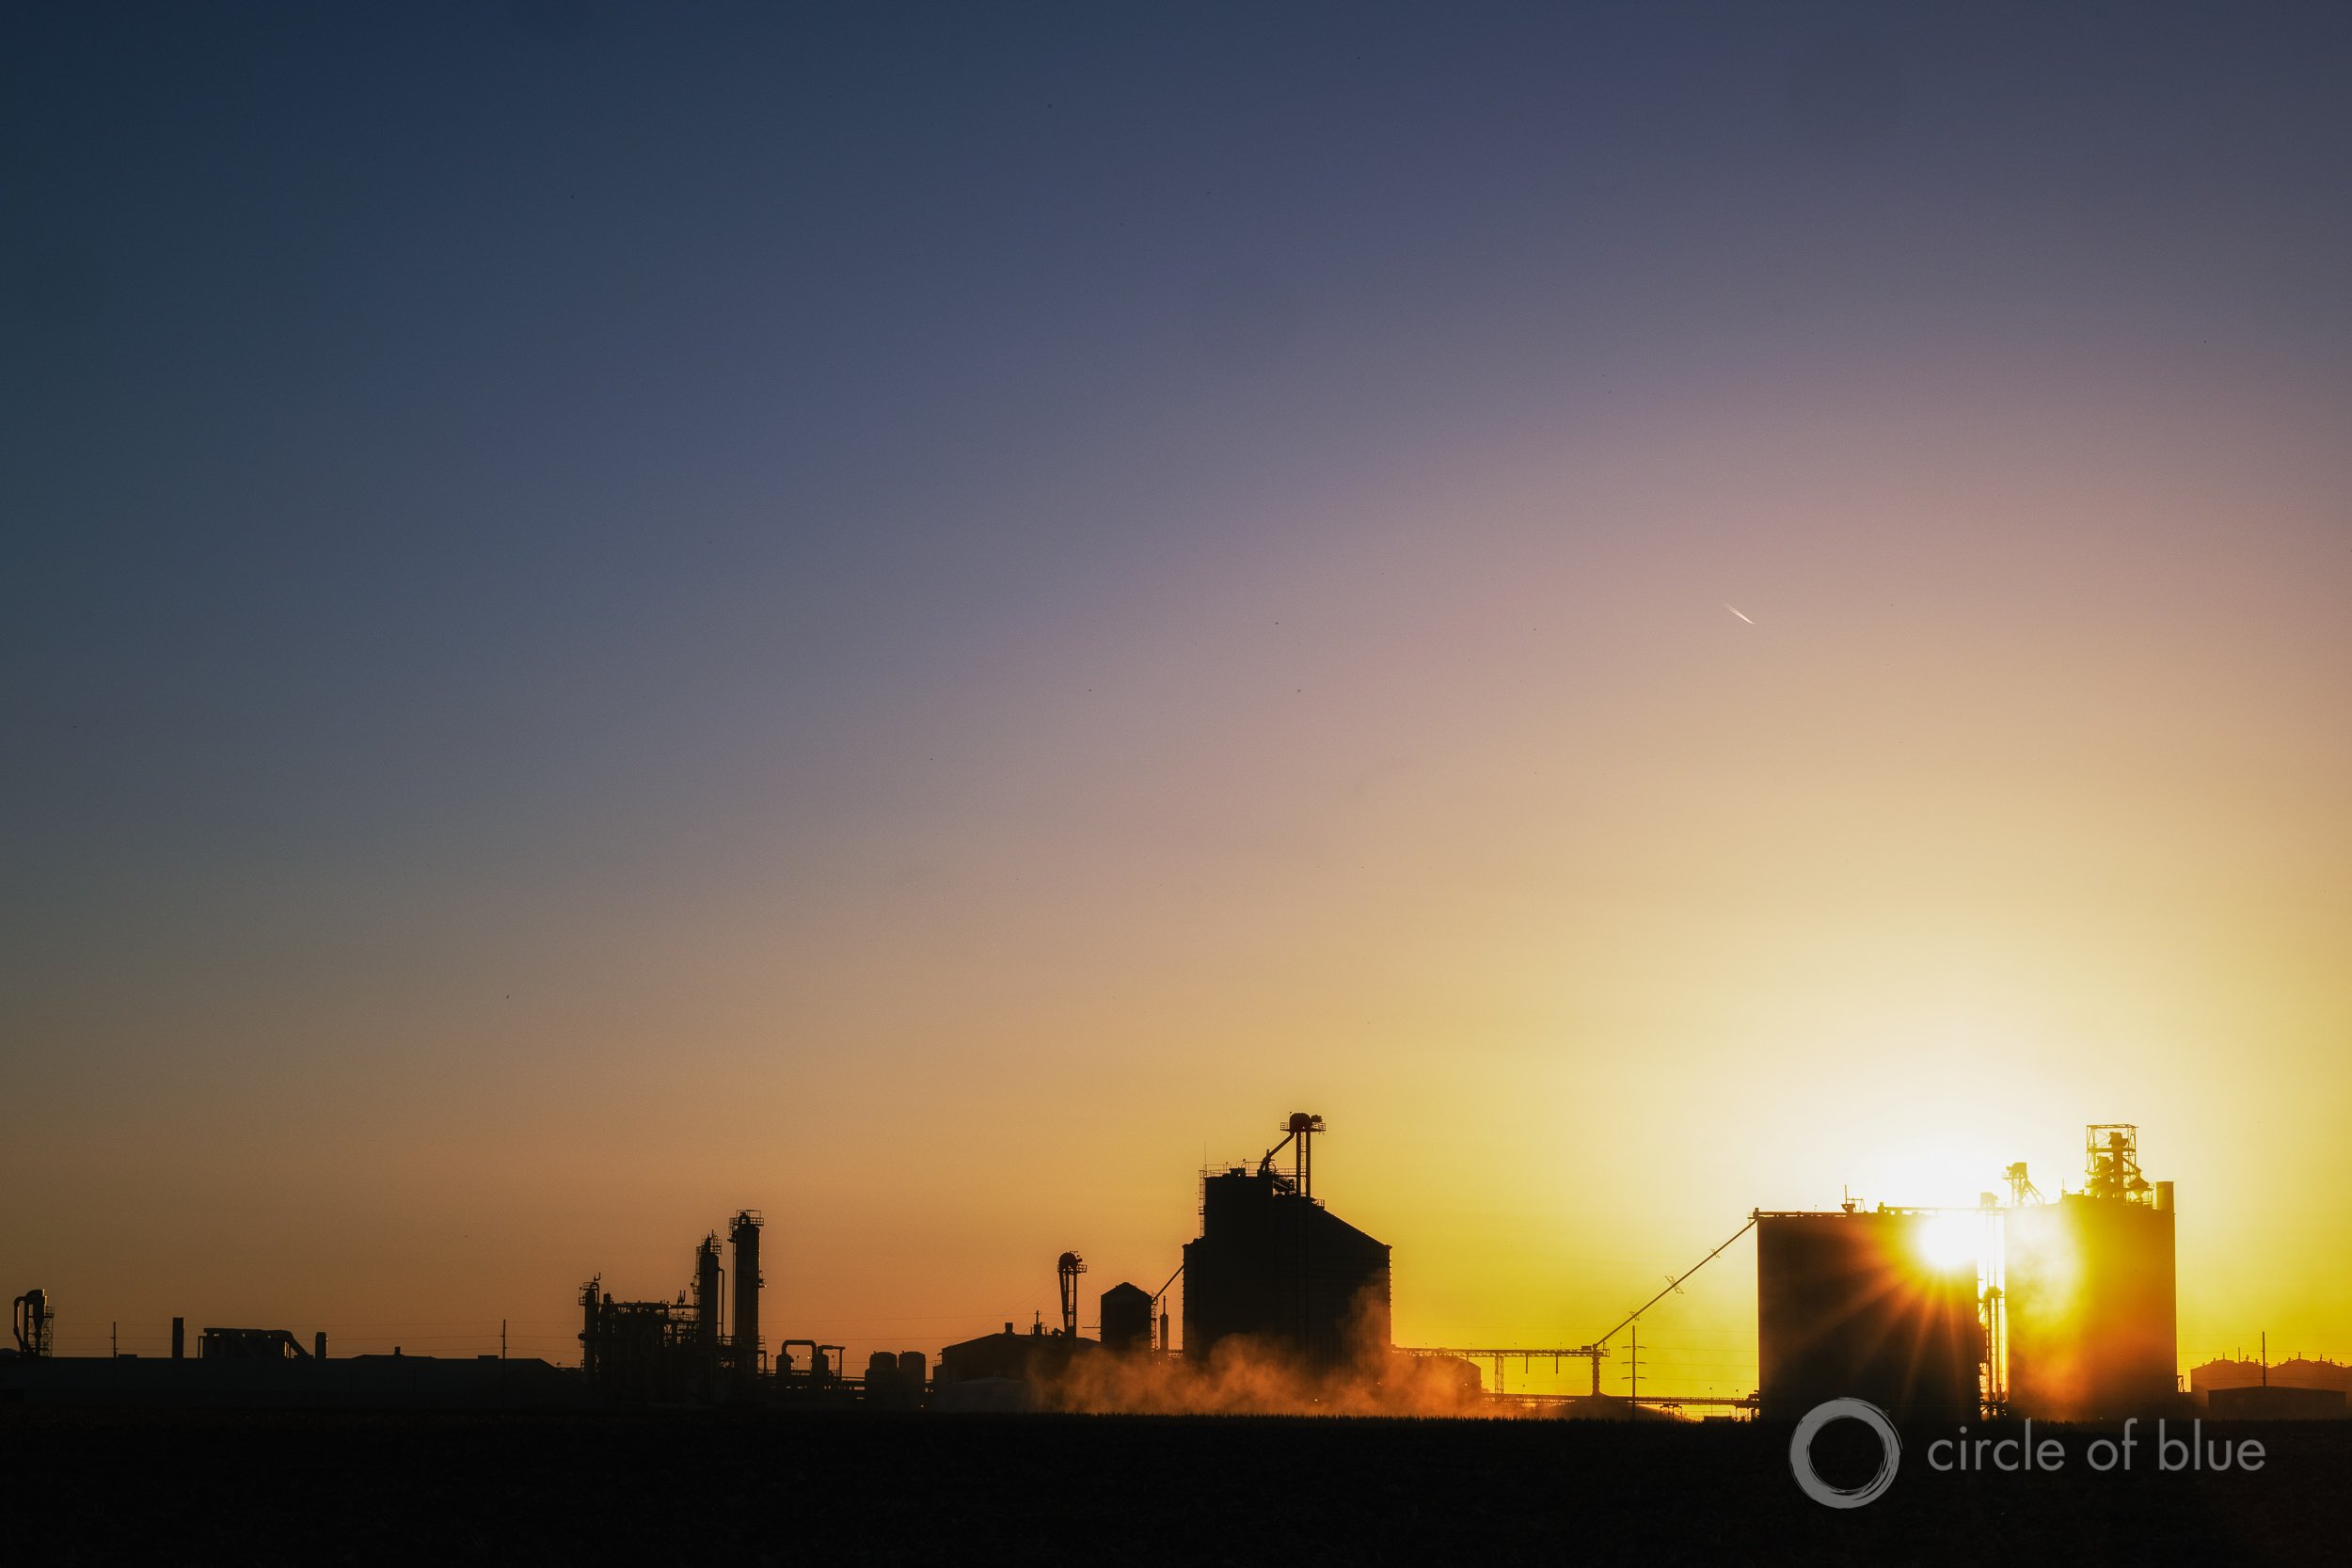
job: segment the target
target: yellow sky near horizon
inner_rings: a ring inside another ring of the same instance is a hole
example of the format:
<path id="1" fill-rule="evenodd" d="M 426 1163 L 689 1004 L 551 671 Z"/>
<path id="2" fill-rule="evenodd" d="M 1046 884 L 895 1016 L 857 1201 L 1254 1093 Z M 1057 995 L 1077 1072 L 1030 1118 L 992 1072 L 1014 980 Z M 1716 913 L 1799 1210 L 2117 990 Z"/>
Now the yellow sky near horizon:
<path id="1" fill-rule="evenodd" d="M 923 1350 L 1054 1308 L 1054 1256 L 1081 1250 L 1090 1295 L 1125 1277 L 1156 1288 L 1194 1230 L 1198 1168 L 1256 1158 L 1295 1108 L 1327 1116 L 1318 1193 L 1393 1248 L 1400 1342 L 1582 1343 L 1763 1208 L 1970 1203 L 2022 1157 L 2047 1191 L 2076 1176 L 2085 1122 L 2136 1121 L 2148 1172 L 2178 1182 L 2182 1366 L 2254 1342 L 2352 1359 L 2352 1252 L 2341 1112 L 2352 1100 L 2352 746 L 2344 541 L 2312 514 L 2309 476 L 2266 474 L 2256 451 L 2199 490 L 2168 471 L 2087 479 L 2014 432 L 2008 467 L 1895 450 L 1801 490 L 1762 428 L 1694 469 L 1598 438 L 1436 468 L 1413 489 L 1310 493 L 1308 524 L 966 650 L 817 773 L 749 769 L 716 817 L 666 816 L 627 844 L 581 835 L 532 875 L 389 863 L 358 883 L 265 863 L 222 872 L 199 926 L 131 930 L 24 1003 L 34 1036 L 10 1132 L 18 1190 L 0 1262 L 58 1303 L 61 1350 L 156 1347 L 168 1318 L 328 1330 L 339 1349 L 492 1350 L 503 1317 L 517 1351 L 570 1360 L 574 1291 L 594 1271 L 623 1296 L 675 1292 L 697 1238 L 744 1204 L 770 1216 L 767 1334 Z M 1743 1243 L 1644 1322 L 1645 1386 L 1740 1392 L 1754 1380 L 1753 1255 Z M 2274 481 L 2262 531 L 2238 523 Z"/>

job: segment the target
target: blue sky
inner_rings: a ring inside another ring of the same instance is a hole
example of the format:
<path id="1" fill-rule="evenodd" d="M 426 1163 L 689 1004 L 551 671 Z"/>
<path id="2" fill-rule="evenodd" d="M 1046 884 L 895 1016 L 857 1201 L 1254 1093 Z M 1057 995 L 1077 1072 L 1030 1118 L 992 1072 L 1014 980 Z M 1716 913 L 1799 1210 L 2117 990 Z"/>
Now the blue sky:
<path id="1" fill-rule="evenodd" d="M 1204 1068 L 1139 1133 L 1180 1152 L 1165 1231 L 1207 1128 L 1275 1117 L 1365 1064 L 1365 1104 L 1323 1106 L 1370 1140 L 1427 1116 L 1432 1151 L 1483 1137 L 1480 1092 L 1401 1088 L 1477 1038 L 1503 1071 L 1578 1074 L 1650 1053 L 1737 1075 L 1766 1053 L 1728 1014 L 1688 1039 L 1690 997 L 1800 931 L 1819 1000 L 1756 1027 L 1781 1043 L 1929 1026 L 2041 1059 L 2090 1037 L 2053 1078 L 2090 1096 L 2143 1024 L 2184 1085 L 2194 1052 L 2151 1019 L 2229 1020 L 2228 995 L 2292 997 L 2245 1049 L 2272 1078 L 2339 1067 L 2343 724 L 2352 247 L 2352 18 L 2336 7 L 12 7 L 0 56 L 0 1021 L 16 1084 L 0 1132 L 79 1195 L 34 1240 L 53 1276 L 115 1291 L 78 1227 L 174 1171 L 194 1176 L 153 1223 L 217 1243 L 240 1160 L 350 1199 L 391 1148 L 430 1148 L 453 1182 L 408 1194 L 419 1236 L 476 1223 L 463 1195 L 575 1134 L 691 1168 L 662 1201 L 715 1216 L 782 1161 L 804 1183 L 852 1142 L 789 1154 L 775 1123 L 696 1121 L 713 1085 L 911 1105 L 968 1169 L 1083 1116 L 1024 1080 L 1096 1060 L 1119 1033 Z M 602 1188 L 547 1223 L 588 1255 L 675 1221 L 611 1218 Z M 1803 1150 L 1766 1135 L 1726 1148 L 1726 1179 L 1796 1181 Z M 1884 939 L 1885 993 L 1847 995 L 1832 945 Z M 509 1259 L 459 1282 L 527 1292 L 548 1282 Z M 2123 1110 L 2052 1100 L 2035 1138 Z M 1438 1256 L 1487 1296 L 1527 1283 Z M 2075 941 L 2078 994 L 2036 969 Z"/>

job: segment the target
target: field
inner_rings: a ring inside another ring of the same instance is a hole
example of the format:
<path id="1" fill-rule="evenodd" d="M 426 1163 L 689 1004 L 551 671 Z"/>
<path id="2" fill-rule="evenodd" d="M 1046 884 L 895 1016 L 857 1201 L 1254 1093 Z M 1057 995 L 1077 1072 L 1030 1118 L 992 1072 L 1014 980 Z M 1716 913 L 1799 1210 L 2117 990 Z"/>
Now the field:
<path id="1" fill-rule="evenodd" d="M 1936 1473 L 1913 1437 L 1892 1488 L 1867 1508 L 1833 1512 L 1803 1497 L 1789 1477 L 1787 1431 L 1756 1426 L 1524 1421 L 733 1414 L 366 1415 L 73 1412 L 17 1408 L 0 1415 L 9 1560 L 41 1563 L 138 1560 L 272 1561 L 678 1560 L 706 1552 L 720 1561 L 1089 1561 L 1220 1563 L 1642 1562 L 2343 1561 L 2352 1538 L 2352 1422 L 2233 1428 L 2268 1449 L 2258 1473 L 2161 1474 L 2145 1455 L 2130 1473 L 2095 1474 L 2078 1461 L 2056 1475 Z M 1820 1456 L 1834 1481 L 1841 1462 L 1831 1444 Z"/>

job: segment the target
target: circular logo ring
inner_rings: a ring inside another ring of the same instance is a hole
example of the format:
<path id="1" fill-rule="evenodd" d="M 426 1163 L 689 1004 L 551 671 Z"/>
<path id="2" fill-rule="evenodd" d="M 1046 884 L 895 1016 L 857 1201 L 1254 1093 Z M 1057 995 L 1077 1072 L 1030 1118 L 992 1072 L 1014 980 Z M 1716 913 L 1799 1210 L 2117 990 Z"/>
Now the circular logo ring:
<path id="1" fill-rule="evenodd" d="M 1900 1440 L 1893 1424 L 1880 1407 L 1858 1398 L 1845 1397 L 1825 1402 L 1804 1414 L 1792 1435 L 1788 1451 L 1792 1472 L 1801 1489 L 1815 1501 L 1835 1509 L 1859 1508 L 1874 1500 L 1891 1485 L 1899 1465 Z M 1811 1446 L 1820 1430 L 1838 1419 L 1855 1419 L 1873 1429 L 1881 1440 L 1883 1454 L 1880 1467 L 1868 1481 L 1851 1489 L 1837 1488 L 1825 1481 L 1812 1465 Z"/>

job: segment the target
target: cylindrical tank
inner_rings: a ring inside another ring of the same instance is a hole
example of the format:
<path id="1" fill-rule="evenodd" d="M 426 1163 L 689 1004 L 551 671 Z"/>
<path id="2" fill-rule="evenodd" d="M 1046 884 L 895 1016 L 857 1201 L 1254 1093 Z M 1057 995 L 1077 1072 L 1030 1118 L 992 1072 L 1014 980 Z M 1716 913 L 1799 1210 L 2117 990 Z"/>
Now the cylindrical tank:
<path id="1" fill-rule="evenodd" d="M 699 1359 L 707 1373 L 716 1374 L 720 1352 L 720 1267 L 716 1235 L 707 1235 L 697 1246 L 695 1264 L 696 1342 Z"/>
<path id="2" fill-rule="evenodd" d="M 2011 1411 L 2043 1420 L 2115 1419 L 2159 1413 L 2177 1387 L 2177 1314 L 2175 1275 L 2175 1220 L 2168 1183 L 2158 1183 L 2153 1202 L 2069 1193 L 2057 1201 L 2010 1211 L 2005 1246 L 2004 1307 L 2008 1332 L 2008 1392 Z"/>
<path id="3" fill-rule="evenodd" d="M 1150 1294 L 1132 1283 L 1122 1283 L 1103 1293 L 1099 1301 L 1099 1319 L 1102 1343 L 1106 1350 L 1120 1354 L 1138 1353 L 1150 1349 L 1152 1321 L 1152 1302 Z"/>
<path id="4" fill-rule="evenodd" d="M 1759 1383 L 1763 1418 L 1793 1421 L 1827 1400 L 1856 1396 L 1903 1418 L 1966 1420 L 1978 1409 L 1979 1359 L 1983 1352 L 1976 1262 L 1945 1255 L 1936 1231 L 1939 1216 L 1927 1211 L 1763 1213 L 1756 1227 Z"/>
<path id="5" fill-rule="evenodd" d="M 759 1243 L 762 1220 L 758 1214 L 746 1209 L 736 1215 L 730 1228 L 734 1267 L 733 1291 L 734 1328 L 730 1348 L 732 1363 L 739 1376 L 751 1377 L 760 1370 L 760 1343 L 758 1294 L 763 1283 L 759 1264 Z"/>

